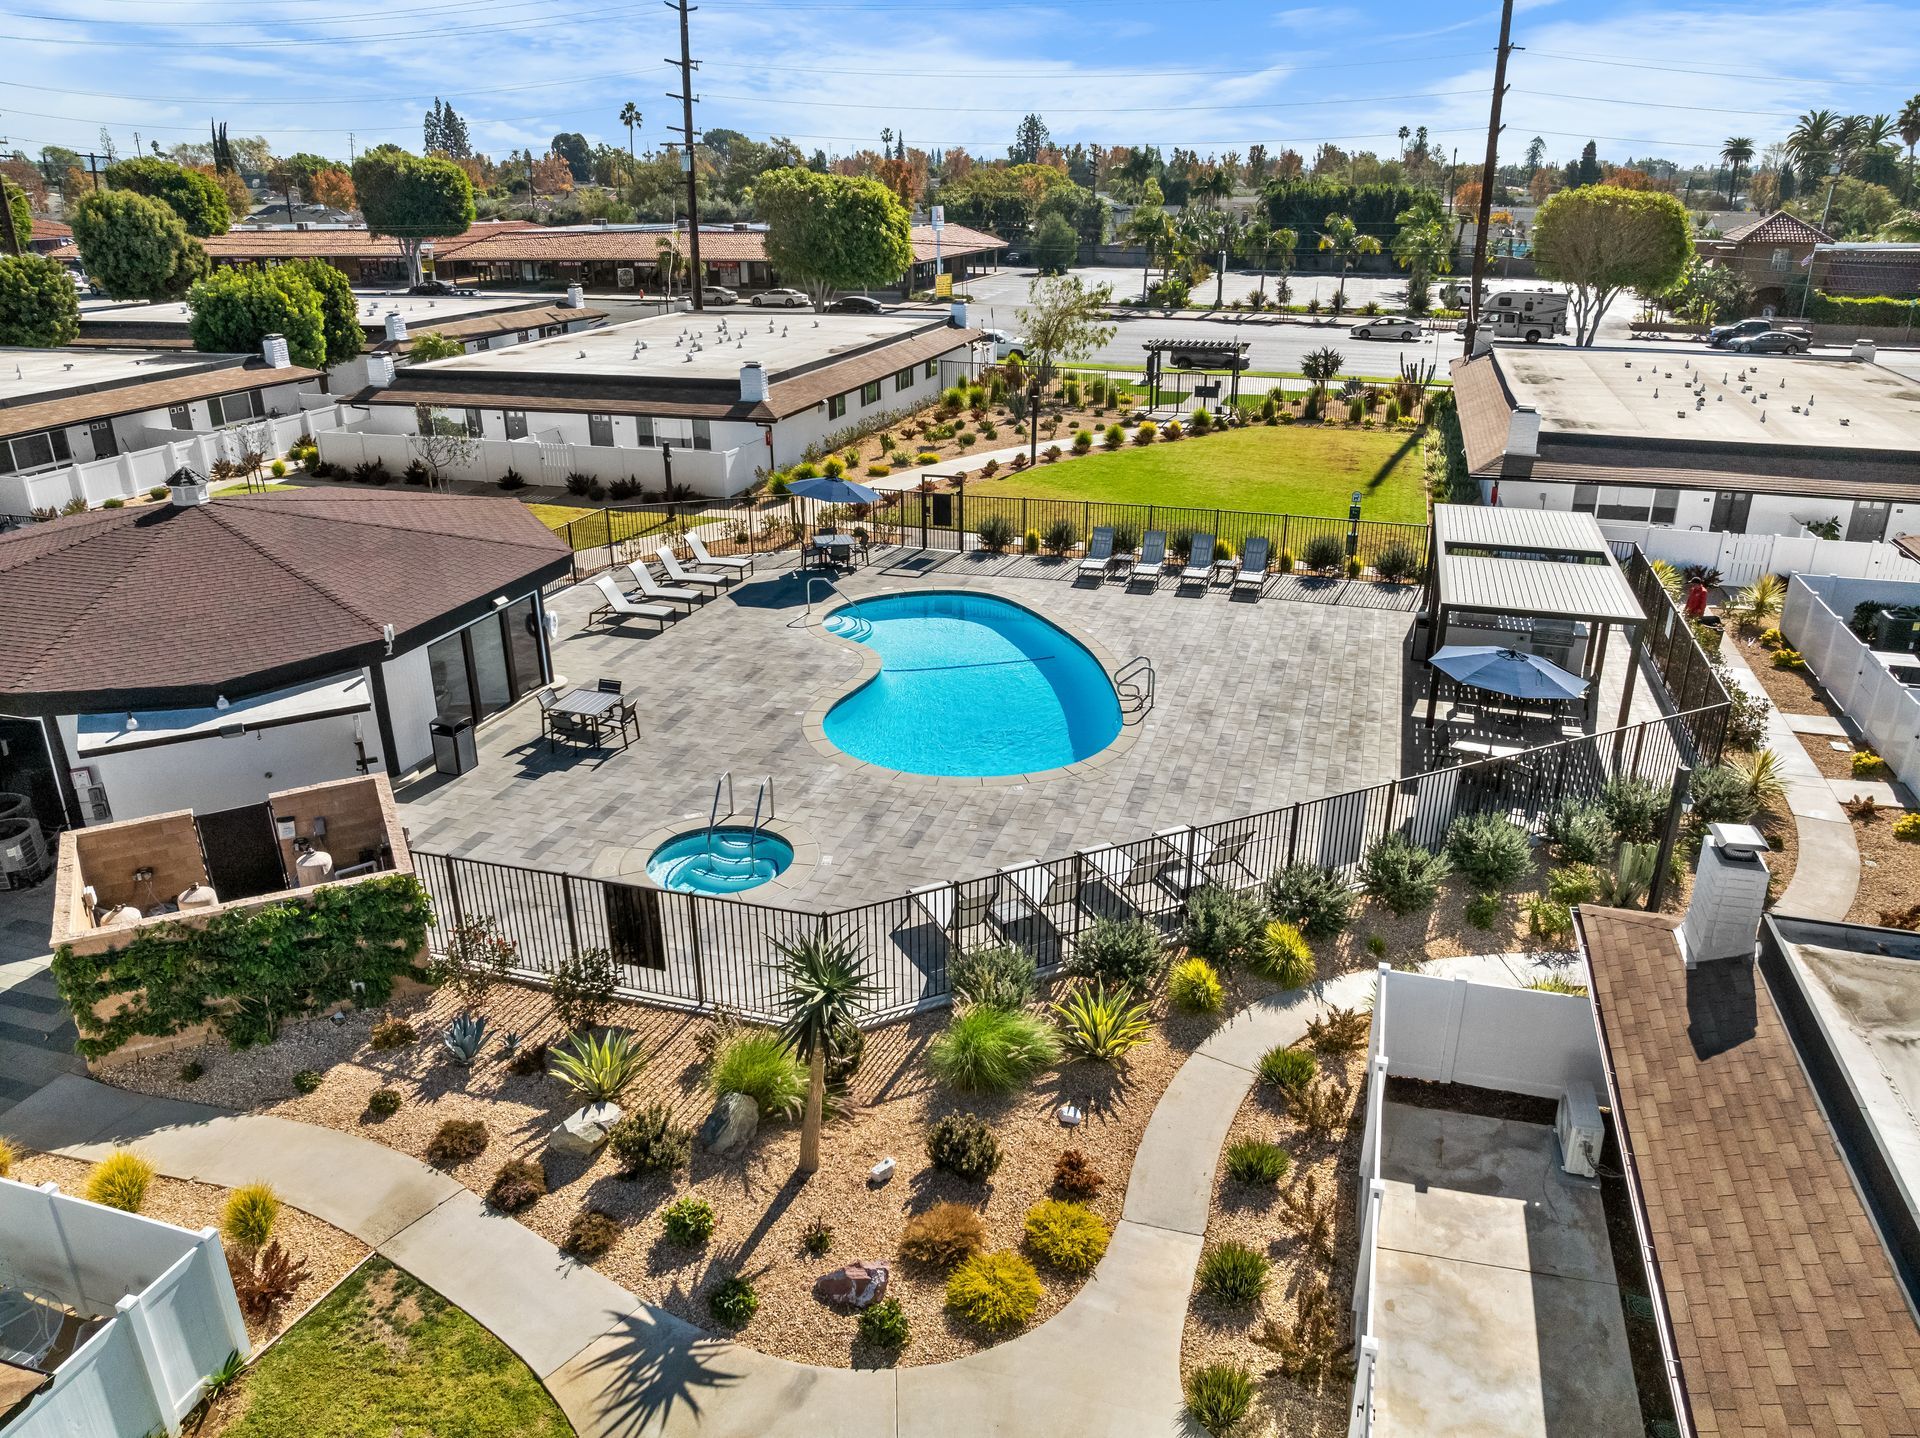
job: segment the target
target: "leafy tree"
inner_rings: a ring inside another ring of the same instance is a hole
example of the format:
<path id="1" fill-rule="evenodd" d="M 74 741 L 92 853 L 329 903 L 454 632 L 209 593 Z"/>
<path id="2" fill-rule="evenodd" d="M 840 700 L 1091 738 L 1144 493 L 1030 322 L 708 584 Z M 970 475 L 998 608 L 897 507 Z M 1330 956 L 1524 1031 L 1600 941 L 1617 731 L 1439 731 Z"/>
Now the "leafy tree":
<path id="1" fill-rule="evenodd" d="M 172 301 L 183 297 L 193 282 L 208 273 L 207 255 L 169 206 L 130 191 L 106 190 L 84 196 L 70 215 L 73 232 L 85 270 L 92 280 L 114 298 Z"/>
<path id="2" fill-rule="evenodd" d="M 785 986 L 779 998 L 787 1016 L 779 1032 L 793 1053 L 809 1062 L 810 1080 L 803 1127 L 799 1169 L 810 1174 L 819 1168 L 820 1129 L 823 1114 L 826 1064 L 838 1034 L 857 1028 L 857 1019 L 878 990 L 871 980 L 871 969 L 850 941 L 818 935 L 779 943 Z"/>
<path id="3" fill-rule="evenodd" d="M 289 264 L 264 267 L 223 267 L 194 285 L 187 296 L 191 312 L 190 331 L 196 350 L 220 353 L 256 353 L 265 334 L 278 333 L 285 337 L 293 364 L 323 369 L 327 362 L 325 320 L 320 294 L 304 274 Z"/>
<path id="4" fill-rule="evenodd" d="M 1529 143 L 1526 151 L 1524 164 L 1530 178 L 1542 168 L 1545 157 L 1546 143 L 1543 137 L 1536 135 Z"/>
<path id="5" fill-rule="evenodd" d="M 1615 297 L 1629 287 L 1650 295 L 1664 291 L 1680 279 L 1693 252 L 1690 221 L 1684 207 L 1671 195 L 1596 185 L 1557 193 L 1539 210 L 1534 227 L 1534 254 L 1541 274 L 1571 286 L 1577 345 L 1593 345 L 1601 319 Z"/>
<path id="6" fill-rule="evenodd" d="M 1380 254 L 1383 247 L 1376 237 L 1361 232 L 1351 217 L 1344 215 L 1329 216 L 1325 230 L 1319 235 L 1318 246 L 1320 250 L 1332 253 L 1340 260 L 1341 268 L 1335 303 L 1336 312 L 1344 307 L 1344 281 L 1351 266 L 1361 257 Z"/>
<path id="7" fill-rule="evenodd" d="M 23 188 L 9 180 L 0 177 L 0 192 L 4 197 L 12 222 L 14 241 L 18 253 L 27 253 L 32 227 L 32 209 L 29 196 Z"/>
<path id="8" fill-rule="evenodd" d="M 1326 230 L 1334 216 L 1348 216 L 1360 232 L 1375 236 L 1392 234 L 1396 216 L 1414 204 L 1419 191 L 1405 183 L 1379 183 L 1356 185 L 1329 179 L 1307 180 L 1282 178 L 1268 184 L 1263 194 L 1267 220 L 1277 228 L 1291 229 L 1297 236 L 1296 253 L 1306 253 L 1316 249 L 1318 235 Z"/>
<path id="9" fill-rule="evenodd" d="M 1009 162 L 1016 165 L 1037 163 L 1042 152 L 1052 146 L 1051 136 L 1047 126 L 1038 114 L 1029 112 L 1017 126 L 1015 140 L 1008 152 Z"/>
<path id="10" fill-rule="evenodd" d="M 331 167 L 318 171 L 302 191 L 307 202 L 349 212 L 356 207 L 357 197 L 351 173 L 340 167 Z"/>
<path id="11" fill-rule="evenodd" d="M 950 221 L 1010 236 L 1026 231 L 1055 192 L 1077 189 L 1062 171 L 1036 164 L 1008 166 L 979 166 L 943 184 L 939 197 Z M 1067 217 L 1080 227 L 1079 203 L 1075 200 Z"/>
<path id="12" fill-rule="evenodd" d="M 592 174 L 592 157 L 591 148 L 583 135 L 577 132 L 565 132 L 554 135 L 550 147 L 551 151 L 565 162 L 576 184 L 588 182 Z"/>
<path id="13" fill-rule="evenodd" d="M 1112 340 L 1117 328 L 1105 318 L 1112 303 L 1111 286 L 1103 284 L 1088 288 L 1076 277 L 1056 276 L 1037 279 L 1031 286 L 1028 303 L 1019 310 L 1019 320 L 1027 336 L 1029 352 L 1037 357 L 1038 377 L 1043 387 L 1051 383 L 1056 363 L 1081 358 Z"/>
<path id="14" fill-rule="evenodd" d="M 285 262 L 274 268 L 291 270 L 304 277 L 318 295 L 321 304 L 326 361 L 329 366 L 340 364 L 357 356 L 364 346 L 364 330 L 358 317 L 358 303 L 345 273 L 330 263 L 318 258 Z"/>
<path id="15" fill-rule="evenodd" d="M 1096 245 L 1105 239 L 1109 209 L 1092 190 L 1075 183 L 1059 184 L 1048 182 L 1034 210 L 1034 221 L 1036 228 L 1052 215 L 1067 221 L 1079 241 Z"/>
<path id="16" fill-rule="evenodd" d="M 298 190 L 303 198 L 311 202 L 313 198 L 311 191 L 315 177 L 324 171 L 337 168 L 335 162 L 320 155 L 303 152 L 277 159 L 268 177 L 268 182 L 274 189 L 284 190 L 290 187 Z"/>
<path id="17" fill-rule="evenodd" d="M 213 178 L 154 157 L 126 159 L 109 167 L 102 176 L 110 188 L 128 191 L 161 201 L 178 215 L 190 234 L 201 237 L 228 232 L 233 221 L 224 190 Z"/>
<path id="18" fill-rule="evenodd" d="M 369 231 L 395 238 L 408 260 L 413 282 L 420 279 L 419 249 L 423 239 L 461 235 L 471 226 L 475 214 L 471 182 L 460 167 L 447 158 L 415 156 L 386 144 L 367 152 L 354 165 L 352 178 Z"/>
<path id="19" fill-rule="evenodd" d="M 1032 252 L 1036 266 L 1042 274 L 1055 275 L 1072 268 L 1078 256 L 1078 237 L 1069 222 L 1056 213 L 1050 213 L 1040 223 L 1035 233 Z"/>
<path id="20" fill-rule="evenodd" d="M 1899 207 L 1894 195 L 1884 186 L 1849 175 L 1841 175 L 1833 180 L 1829 187 L 1812 189 L 1803 199 L 1790 202 L 1786 208 L 1818 226 L 1825 216 L 1827 231 L 1842 239 L 1868 239 L 1892 220 Z M 1832 192 L 1831 205 L 1827 201 L 1827 188 Z"/>
<path id="21" fill-rule="evenodd" d="M 909 270 L 912 260 L 908 214 L 886 186 L 870 179 L 817 173 L 792 167 L 762 174 L 754 190 L 755 209 L 767 224 L 766 253 L 771 265 L 787 282 L 806 288 L 820 303 L 835 289 L 858 289 L 893 283 Z"/>
<path id="22" fill-rule="evenodd" d="M 45 348 L 69 343 L 77 336 L 79 315 L 76 290 L 61 264 L 48 258 L 29 255 L 0 256 L 0 345 Z"/>

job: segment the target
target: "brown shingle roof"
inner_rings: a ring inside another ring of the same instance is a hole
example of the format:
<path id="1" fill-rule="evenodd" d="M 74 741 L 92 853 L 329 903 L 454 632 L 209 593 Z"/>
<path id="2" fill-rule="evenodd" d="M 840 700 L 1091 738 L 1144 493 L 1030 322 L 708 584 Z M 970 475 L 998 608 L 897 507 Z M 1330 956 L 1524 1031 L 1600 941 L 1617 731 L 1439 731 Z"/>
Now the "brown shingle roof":
<path id="1" fill-rule="evenodd" d="M 165 408 L 215 396 L 319 379 L 320 371 L 298 366 L 268 368 L 262 363 L 250 362 L 244 365 L 227 365 L 173 377 L 82 392 L 55 399 L 0 408 L 0 438 L 115 416 Z"/>
<path id="2" fill-rule="evenodd" d="M 564 570 L 567 546 L 517 500 L 315 491 L 218 500 L 190 509 L 163 504 L 73 516 L 0 536 L 0 693 L 66 697 L 78 711 L 124 701 L 124 691 L 175 693 L 182 702 L 210 702 L 214 692 L 247 693 L 249 677 L 269 678 L 337 655 L 342 667 L 382 653 L 382 625 L 392 624 L 401 637 L 525 579 Z"/>
<path id="3" fill-rule="evenodd" d="M 941 237 L 940 252 L 943 258 L 1005 248 L 1008 242 L 991 233 L 965 226 L 949 223 L 945 227 Z M 910 227 L 910 238 L 916 262 L 931 261 L 935 253 L 935 234 L 931 224 L 917 224 Z"/>
<path id="4" fill-rule="evenodd" d="M 1450 367 L 1469 471 L 1478 476 L 1498 476 L 1501 472 L 1513 403 L 1491 354 L 1454 360 Z"/>
<path id="5" fill-rule="evenodd" d="M 213 259 L 260 260 L 307 258 L 352 259 L 361 258 L 401 258 L 400 244 L 391 237 L 374 234 L 364 228 L 316 229 L 235 230 L 200 241 Z M 532 227 L 528 221 L 478 221 L 462 235 L 436 238 L 431 242 L 436 255 L 445 258 L 472 244 Z"/>
<path id="6" fill-rule="evenodd" d="M 1703 1438 L 1920 1434 L 1920 1335 L 1885 1247 L 1858 1194 L 1767 986 L 1750 964 L 1723 961 L 1685 970 L 1669 917 L 1582 907 L 1579 920 L 1603 1036 L 1621 1108 L 1617 1114 L 1631 1178 L 1641 1196 L 1695 1429 Z"/>
<path id="7" fill-rule="evenodd" d="M 64 223 L 38 216 L 32 217 L 30 238 L 32 242 L 42 242 L 50 240 L 65 240 L 71 237 L 71 228 Z"/>
<path id="8" fill-rule="evenodd" d="M 1820 229 L 1799 218 L 1784 211 L 1776 211 L 1747 225 L 1723 233 L 1724 242 L 1735 244 L 1797 245 L 1808 246 L 1832 242 L 1832 237 Z"/>
<path id="9" fill-rule="evenodd" d="M 524 231 L 473 242 L 459 252 L 462 261 L 654 262 L 661 240 L 669 238 L 666 231 L 585 228 Z M 761 231 L 702 231 L 700 237 L 702 263 L 765 262 L 765 234 Z M 939 247 L 944 258 L 1004 248 L 1006 242 L 988 233 L 963 226 L 947 225 Z M 931 261 L 936 246 L 931 225 L 912 225 L 910 235 L 915 261 Z M 684 255 L 689 248 L 686 233 L 677 231 L 670 237 L 675 249 Z"/>

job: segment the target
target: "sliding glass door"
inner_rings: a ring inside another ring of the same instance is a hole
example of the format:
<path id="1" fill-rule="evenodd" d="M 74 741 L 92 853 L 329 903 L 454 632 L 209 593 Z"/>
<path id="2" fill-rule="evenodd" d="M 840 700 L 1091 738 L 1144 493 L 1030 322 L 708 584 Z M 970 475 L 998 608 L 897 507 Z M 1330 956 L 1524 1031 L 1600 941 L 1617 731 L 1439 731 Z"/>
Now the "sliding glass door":
<path id="1" fill-rule="evenodd" d="M 539 615 L 531 595 L 427 646 L 436 709 L 441 718 L 485 720 L 541 686 L 546 680 L 539 631 Z"/>

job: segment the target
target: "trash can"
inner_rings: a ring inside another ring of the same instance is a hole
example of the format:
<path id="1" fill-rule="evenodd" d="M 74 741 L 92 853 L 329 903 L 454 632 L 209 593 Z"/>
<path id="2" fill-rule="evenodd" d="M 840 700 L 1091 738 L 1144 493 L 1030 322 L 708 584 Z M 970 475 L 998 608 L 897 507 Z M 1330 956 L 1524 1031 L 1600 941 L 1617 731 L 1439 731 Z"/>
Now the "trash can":
<path id="1" fill-rule="evenodd" d="M 438 716 L 429 723 L 436 770 L 440 774 L 457 775 L 475 768 L 477 760 L 473 718 L 467 717 L 450 719 Z"/>

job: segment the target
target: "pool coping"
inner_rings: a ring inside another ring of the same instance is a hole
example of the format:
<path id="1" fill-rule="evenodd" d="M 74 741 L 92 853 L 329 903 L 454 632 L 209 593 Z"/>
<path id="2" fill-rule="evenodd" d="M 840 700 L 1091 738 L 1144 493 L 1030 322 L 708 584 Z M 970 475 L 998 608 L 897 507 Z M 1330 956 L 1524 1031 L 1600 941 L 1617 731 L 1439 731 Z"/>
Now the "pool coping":
<path id="1" fill-rule="evenodd" d="M 832 707 L 877 677 L 884 663 L 871 647 L 827 631 L 825 621 L 842 609 L 875 599 L 945 593 L 972 595 L 984 589 L 962 584 L 935 588 L 889 587 L 846 599 L 807 618 L 805 626 L 815 631 L 818 637 L 854 655 L 861 668 L 850 684 L 837 679 L 824 686 L 802 717 L 802 733 L 815 753 L 849 772 L 868 771 L 899 781 L 937 789 L 970 789 L 1019 786 L 1087 775 L 1123 757 L 1137 741 L 1146 716 L 1129 724 L 1125 704 L 1121 699 L 1121 727 L 1115 738 L 1095 754 L 1066 765 L 1032 773 L 989 776 L 940 776 L 898 770 L 861 760 L 834 745 L 825 734 L 824 719 Z M 1119 700 L 1119 687 L 1115 679 L 1119 664 L 1109 649 L 1071 625 L 1029 604 L 986 590 L 991 598 L 1025 611 L 1067 635 L 1094 657 Z"/>
<path id="2" fill-rule="evenodd" d="M 633 845 L 604 849 L 590 869 L 591 877 L 633 884 L 663 893 L 689 894 L 693 891 L 673 889 L 661 884 L 647 872 L 647 862 L 658 847 L 676 837 L 705 830 L 706 825 L 699 821 L 681 820 L 656 827 L 641 836 Z M 804 826 L 777 817 L 762 821 L 761 830 L 790 844 L 794 858 L 785 870 L 761 884 L 724 895 L 704 895 L 754 903 L 777 895 L 784 896 L 811 880 L 822 858 L 820 846 Z M 718 822 L 718 827 L 751 827 L 751 821 L 735 813 Z"/>

